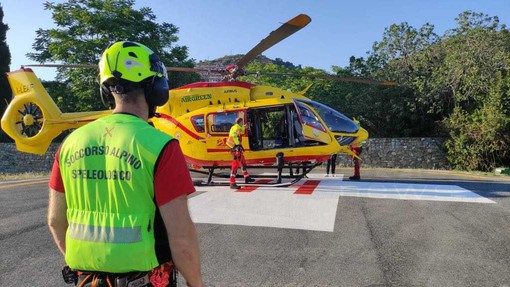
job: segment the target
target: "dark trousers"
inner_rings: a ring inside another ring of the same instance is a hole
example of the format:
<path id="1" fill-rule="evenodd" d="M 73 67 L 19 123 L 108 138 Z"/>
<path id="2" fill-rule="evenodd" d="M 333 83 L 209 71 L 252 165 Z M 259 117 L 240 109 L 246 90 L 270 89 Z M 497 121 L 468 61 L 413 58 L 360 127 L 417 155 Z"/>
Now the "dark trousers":
<path id="1" fill-rule="evenodd" d="M 331 174 L 335 174 L 335 170 L 337 157 L 337 154 L 333 154 L 327 162 L 326 170 L 326 174 L 330 174 L 329 173 L 331 169 Z"/>

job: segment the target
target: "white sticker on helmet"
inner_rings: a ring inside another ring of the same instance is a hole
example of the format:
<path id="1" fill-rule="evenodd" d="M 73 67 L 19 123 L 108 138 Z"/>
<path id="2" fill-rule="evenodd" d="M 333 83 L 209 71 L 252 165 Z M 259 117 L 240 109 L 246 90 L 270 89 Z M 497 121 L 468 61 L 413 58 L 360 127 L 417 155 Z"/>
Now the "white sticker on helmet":
<path id="1" fill-rule="evenodd" d="M 138 62 L 131 59 L 125 59 L 124 62 L 124 64 L 127 70 L 130 70 L 133 66 L 142 67 L 142 66 L 143 65 Z"/>

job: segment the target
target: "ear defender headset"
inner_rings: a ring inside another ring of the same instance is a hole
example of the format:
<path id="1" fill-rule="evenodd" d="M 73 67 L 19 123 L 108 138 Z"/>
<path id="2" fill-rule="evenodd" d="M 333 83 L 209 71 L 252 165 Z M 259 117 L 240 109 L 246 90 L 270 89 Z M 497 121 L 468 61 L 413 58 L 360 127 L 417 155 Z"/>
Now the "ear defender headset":
<path id="1" fill-rule="evenodd" d="M 166 68 L 157 55 L 147 47 L 139 43 L 133 42 L 123 41 L 114 43 L 105 50 L 99 63 L 100 92 L 103 103 L 111 109 L 114 105 L 114 99 L 112 93 L 121 94 L 125 94 L 133 90 L 140 88 L 144 89 L 145 98 L 149 107 L 149 117 L 154 117 L 156 106 L 161 106 L 168 100 L 169 94 L 169 88 Z"/>

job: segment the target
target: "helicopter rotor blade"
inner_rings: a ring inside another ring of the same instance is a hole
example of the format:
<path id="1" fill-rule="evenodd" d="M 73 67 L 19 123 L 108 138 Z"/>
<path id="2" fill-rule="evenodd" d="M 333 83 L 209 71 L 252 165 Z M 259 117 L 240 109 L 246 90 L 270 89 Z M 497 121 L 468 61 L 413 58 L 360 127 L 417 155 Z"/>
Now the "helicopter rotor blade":
<path id="1" fill-rule="evenodd" d="M 226 72 L 226 70 L 222 69 L 204 69 L 198 68 L 178 67 L 166 67 L 167 71 L 183 72 L 206 73 L 210 73 L 225 74 Z"/>
<path id="2" fill-rule="evenodd" d="M 320 75 L 308 74 L 286 73 L 274 73 L 258 72 L 254 72 L 242 71 L 246 75 L 277 75 L 299 77 L 321 78 L 322 79 L 341 81 L 346 82 L 350 82 L 370 84 L 388 86 L 397 86 L 399 83 L 388 81 L 382 81 L 365 78 L 349 77 L 342 77 L 334 75 Z M 225 75 L 229 72 L 224 69 L 202 69 L 182 67 L 166 67 L 167 71 L 183 72 L 206 73 L 212 73 Z M 98 65 L 92 64 L 32 64 L 28 65 L 22 65 L 22 67 L 39 67 L 62 68 L 98 68 Z"/>
<path id="3" fill-rule="evenodd" d="M 322 79 L 339 81 L 346 82 L 369 84 L 387 86 L 398 86 L 398 83 L 390 81 L 384 81 L 358 77 L 343 77 L 334 75 L 322 74 L 308 74 L 286 73 L 276 73 L 254 72 L 247 72 L 247 75 L 273 75 L 277 76 L 280 75 L 284 76 L 301 77 L 318 78 Z"/>
<path id="4" fill-rule="evenodd" d="M 60 68 L 99 68 L 98 64 L 32 64 L 28 65 L 22 65 L 22 69 L 24 67 L 37 67 Z M 220 73 L 224 74 L 226 72 L 223 70 L 217 70 L 219 69 L 213 70 L 201 69 L 182 67 L 166 67 L 167 71 L 186 72 L 195 72 L 197 73 L 201 72 Z"/>
<path id="5" fill-rule="evenodd" d="M 273 31 L 264 39 L 247 53 L 236 63 L 239 72 L 242 68 L 248 63 L 263 52 L 284 39 L 298 31 L 304 27 L 311 22 L 311 18 L 304 14 L 300 14 L 285 23 L 276 30 Z"/>
<path id="6" fill-rule="evenodd" d="M 98 65 L 96 64 L 31 64 L 29 65 L 22 65 L 22 69 L 24 67 L 41 67 L 60 68 L 98 68 Z"/>

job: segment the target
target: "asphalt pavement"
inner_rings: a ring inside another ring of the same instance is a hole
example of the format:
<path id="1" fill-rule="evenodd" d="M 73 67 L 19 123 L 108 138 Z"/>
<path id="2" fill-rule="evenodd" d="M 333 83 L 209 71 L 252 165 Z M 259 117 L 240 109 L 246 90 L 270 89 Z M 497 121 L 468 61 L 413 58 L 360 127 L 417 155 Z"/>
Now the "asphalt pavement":
<path id="1" fill-rule="evenodd" d="M 445 171 L 371 169 L 362 169 L 362 181 L 348 181 L 352 169 L 339 168 L 335 178 L 323 176 L 324 169 L 319 169 L 298 183 L 287 188 L 253 187 L 234 191 L 224 187 L 197 187 L 197 192 L 190 195 L 189 204 L 199 235 L 205 283 L 209 286 L 510 286 L 510 177 L 487 176 Z M 47 196 L 47 179 L 35 179 L 30 181 L 0 182 L 0 286 L 66 286 L 59 274 L 64 260 L 53 242 L 46 224 Z"/>

